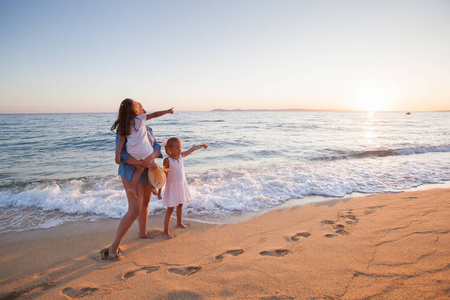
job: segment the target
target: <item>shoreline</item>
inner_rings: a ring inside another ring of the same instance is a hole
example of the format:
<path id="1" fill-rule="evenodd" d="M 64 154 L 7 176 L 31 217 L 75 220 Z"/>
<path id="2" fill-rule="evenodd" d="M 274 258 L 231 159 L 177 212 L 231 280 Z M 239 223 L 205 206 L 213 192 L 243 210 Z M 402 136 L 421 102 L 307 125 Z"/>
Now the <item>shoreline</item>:
<path id="1" fill-rule="evenodd" d="M 309 195 L 303 198 L 293 198 L 289 199 L 277 206 L 269 208 L 262 208 L 255 212 L 248 211 L 246 212 L 239 212 L 226 216 L 215 217 L 209 216 L 184 215 L 183 218 L 187 221 L 212 225 L 223 225 L 244 222 L 263 215 L 273 210 L 277 210 L 282 209 L 307 205 L 313 204 L 318 205 L 324 204 L 325 205 L 330 202 L 341 201 L 347 201 L 353 198 L 365 197 L 375 195 L 383 195 L 381 194 L 362 193 L 354 192 L 342 197 L 336 197 L 317 195 Z M 69 217 L 80 218 L 77 220 L 68 220 L 55 226 L 43 228 L 34 228 L 16 231 L 12 230 L 6 231 L 0 231 L 0 237 L 6 234 L 12 233 L 10 234 L 32 230 L 47 230 L 70 223 L 84 222 L 93 223 L 108 220 L 120 222 L 120 219 L 86 214 L 84 215 L 78 215 L 73 215 L 69 215 Z M 450 188 L 450 180 L 443 183 L 429 184 L 424 184 L 406 191 L 399 192 L 397 193 L 429 190 L 437 188 Z M 29 207 L 24 210 L 37 210 L 43 215 L 48 213 L 37 208 L 29 208 Z M 152 218 L 164 216 L 164 213 L 149 216 L 149 223 Z M 57 214 L 66 215 L 67 214 L 56 211 L 50 211 L 50 214 Z M 21 210 L 18 208 L 13 208 L 13 210 Z"/>
<path id="2" fill-rule="evenodd" d="M 450 288 L 450 223 L 450 190 L 446 187 L 391 194 L 381 194 L 275 209 L 257 217 L 237 223 L 217 225 L 191 221 L 188 230 L 172 228 L 175 240 L 165 240 L 162 235 L 162 216 L 149 216 L 149 234 L 153 239 L 142 240 L 137 237 L 137 224 L 133 225 L 122 243 L 124 254 L 118 261 L 101 261 L 99 250 L 112 242 L 119 219 L 69 222 L 54 228 L 2 234 L 0 266 L 0 298 L 13 299 L 17 297 L 53 299 L 68 299 L 88 296 L 94 299 L 107 298 L 151 298 L 164 299 L 177 298 L 206 299 L 214 298 L 279 299 L 305 299 L 309 298 L 358 299 L 371 297 L 420 299 L 448 297 Z"/>

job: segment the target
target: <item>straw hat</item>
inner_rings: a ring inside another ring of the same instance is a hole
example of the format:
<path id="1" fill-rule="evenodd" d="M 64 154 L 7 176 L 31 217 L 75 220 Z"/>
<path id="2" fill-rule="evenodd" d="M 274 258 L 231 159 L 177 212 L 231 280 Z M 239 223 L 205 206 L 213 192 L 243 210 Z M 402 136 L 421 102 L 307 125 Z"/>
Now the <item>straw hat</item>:
<path id="1" fill-rule="evenodd" d="M 164 170 L 160 167 L 158 165 L 156 169 L 149 169 L 148 174 L 149 182 L 157 189 L 159 189 L 163 187 L 166 181 L 166 176 Z"/>

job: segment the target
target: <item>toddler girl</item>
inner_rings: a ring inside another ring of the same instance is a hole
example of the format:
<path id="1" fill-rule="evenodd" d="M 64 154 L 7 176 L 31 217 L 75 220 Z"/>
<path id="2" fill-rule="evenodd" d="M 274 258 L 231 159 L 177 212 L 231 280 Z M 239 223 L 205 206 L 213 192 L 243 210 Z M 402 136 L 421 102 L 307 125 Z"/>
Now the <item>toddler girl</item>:
<path id="1" fill-rule="evenodd" d="M 182 143 L 178 138 L 172 137 L 165 143 L 165 151 L 170 156 L 164 159 L 164 168 L 166 172 L 167 179 L 164 192 L 163 205 L 168 207 L 167 209 L 164 221 L 164 237 L 167 239 L 173 239 L 173 236 L 169 232 L 169 228 L 171 216 L 175 207 L 177 207 L 177 227 L 185 229 L 187 227 L 182 222 L 182 212 L 183 204 L 190 200 L 190 195 L 186 178 L 185 177 L 183 158 L 202 147 L 206 149 L 209 144 L 204 144 L 195 146 L 186 151 L 182 152 Z M 161 193 L 161 189 L 158 190 L 158 198 L 162 200 Z"/>
<path id="2" fill-rule="evenodd" d="M 145 121 L 150 119 L 159 117 L 169 113 L 173 115 L 173 107 L 167 110 L 155 112 L 148 115 L 140 103 L 128 98 L 123 100 L 120 107 L 118 118 L 112 127 L 113 131 L 116 127 L 120 136 L 117 147 L 115 160 L 117 164 L 120 164 L 120 153 L 125 142 L 125 137 L 127 140 L 126 145 L 126 149 L 129 154 L 137 160 L 144 160 L 150 156 L 153 152 L 153 148 L 150 142 L 145 125 Z M 133 165 L 137 168 L 133 175 L 131 183 L 131 187 L 126 191 L 132 195 L 132 196 L 137 197 L 136 187 L 140 177 L 145 169 L 145 168 L 140 165 Z"/>

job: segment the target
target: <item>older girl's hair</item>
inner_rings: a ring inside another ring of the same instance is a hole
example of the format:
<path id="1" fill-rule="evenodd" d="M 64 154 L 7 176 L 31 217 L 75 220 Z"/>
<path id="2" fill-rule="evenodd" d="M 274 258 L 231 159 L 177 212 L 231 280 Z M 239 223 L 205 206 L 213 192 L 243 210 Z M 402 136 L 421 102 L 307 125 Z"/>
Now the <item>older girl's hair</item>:
<path id="1" fill-rule="evenodd" d="M 174 145 L 181 144 L 181 142 L 178 138 L 174 137 L 172 137 L 168 139 L 164 146 L 165 146 L 165 152 L 169 155 L 170 155 L 170 151 L 168 149 L 172 147 Z"/>
<path id="2" fill-rule="evenodd" d="M 117 119 L 111 127 L 111 131 L 117 130 L 115 132 L 122 136 L 128 136 L 130 133 L 130 129 L 131 125 L 134 125 L 133 119 L 138 115 L 138 111 L 137 104 L 134 100 L 127 98 L 122 101 L 119 110 Z"/>

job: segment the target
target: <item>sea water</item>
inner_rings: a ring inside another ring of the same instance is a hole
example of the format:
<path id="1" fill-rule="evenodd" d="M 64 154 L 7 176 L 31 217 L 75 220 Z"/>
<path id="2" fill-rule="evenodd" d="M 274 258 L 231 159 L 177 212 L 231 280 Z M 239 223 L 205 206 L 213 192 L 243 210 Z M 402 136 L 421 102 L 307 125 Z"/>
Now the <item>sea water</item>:
<path id="1" fill-rule="evenodd" d="M 184 208 L 186 218 L 221 223 L 237 215 L 262 212 L 285 205 L 294 199 L 296 204 L 309 203 L 326 199 L 317 196 L 340 198 L 357 193 L 371 194 L 402 192 L 427 184 L 438 187 L 450 181 L 450 112 L 419 112 L 409 115 L 397 112 L 371 113 L 349 112 L 276 112 L 272 111 L 208 112 L 177 112 L 145 122 L 152 127 L 159 143 L 175 135 L 182 141 L 185 151 L 196 144 L 209 143 L 209 148 L 196 151 L 185 159 L 185 169 L 192 199 Z M 62 114 L 0 115 L 0 140 L 2 147 L 0 154 L 0 232 L 54 227 L 66 222 L 83 219 L 96 220 L 100 218 L 121 218 L 127 210 L 127 199 L 114 161 L 115 149 L 115 134 L 109 130 L 117 116 L 116 112 L 93 114 Z M 149 208 L 149 215 L 165 213 L 162 201 L 153 196 Z M 157 159 L 157 164 L 162 165 L 162 159 Z"/>

